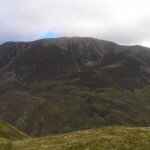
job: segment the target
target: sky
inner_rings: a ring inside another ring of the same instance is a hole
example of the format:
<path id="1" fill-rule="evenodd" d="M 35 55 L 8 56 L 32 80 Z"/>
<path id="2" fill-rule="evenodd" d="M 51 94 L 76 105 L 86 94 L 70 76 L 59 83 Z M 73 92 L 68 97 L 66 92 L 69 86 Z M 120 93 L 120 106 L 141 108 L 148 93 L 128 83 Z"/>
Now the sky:
<path id="1" fill-rule="evenodd" d="M 150 47 L 150 0 L 0 0 L 0 43 L 8 41 L 29 41 L 38 39 L 43 38 L 53 38 L 65 36 L 72 37 L 72 36 L 91 37 L 115 42 L 119 44 L 134 45 L 141 45 L 145 46 Z"/>

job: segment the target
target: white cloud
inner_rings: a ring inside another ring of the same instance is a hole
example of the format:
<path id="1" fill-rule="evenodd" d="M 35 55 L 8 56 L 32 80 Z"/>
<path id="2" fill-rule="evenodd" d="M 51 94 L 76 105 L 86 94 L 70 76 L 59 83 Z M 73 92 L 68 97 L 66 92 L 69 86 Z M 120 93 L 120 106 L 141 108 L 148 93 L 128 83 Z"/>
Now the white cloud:
<path id="1" fill-rule="evenodd" d="M 0 42 L 11 40 L 32 40 L 40 38 L 43 34 L 51 33 L 64 36 L 89 36 L 109 40 L 123 44 L 143 44 L 150 47 L 150 10 L 149 12 L 150 0 L 74 0 L 76 1 L 70 0 L 0 0 Z"/>

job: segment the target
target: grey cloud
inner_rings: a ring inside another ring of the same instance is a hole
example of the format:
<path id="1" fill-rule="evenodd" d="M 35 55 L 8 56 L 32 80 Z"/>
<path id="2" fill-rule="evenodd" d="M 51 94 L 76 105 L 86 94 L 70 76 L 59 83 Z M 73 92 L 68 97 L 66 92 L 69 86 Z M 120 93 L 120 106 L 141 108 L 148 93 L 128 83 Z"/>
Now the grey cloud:
<path id="1" fill-rule="evenodd" d="M 132 0 L 132 2 L 128 0 L 78 0 L 74 1 L 68 0 L 1 0 L 0 3 L 0 42 L 3 42 L 13 40 L 32 40 L 40 38 L 45 34 L 50 33 L 56 34 L 64 36 L 89 36 L 109 40 L 123 44 L 139 44 L 145 42 L 150 44 L 150 28 L 149 29 L 150 22 L 148 21 L 150 17 L 149 9 L 147 6 L 150 2 L 147 0 L 140 0 L 137 2 L 136 0 Z M 141 8 L 140 11 L 137 9 Z"/>

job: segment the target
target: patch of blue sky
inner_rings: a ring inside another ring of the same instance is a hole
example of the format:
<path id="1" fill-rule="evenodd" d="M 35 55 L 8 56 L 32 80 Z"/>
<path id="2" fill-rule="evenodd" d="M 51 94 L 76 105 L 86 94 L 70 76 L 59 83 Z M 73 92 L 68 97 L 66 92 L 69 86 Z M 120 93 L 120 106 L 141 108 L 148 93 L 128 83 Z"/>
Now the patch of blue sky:
<path id="1" fill-rule="evenodd" d="M 48 33 L 44 35 L 43 34 L 42 38 L 54 38 L 61 37 L 57 34 L 53 33 Z"/>

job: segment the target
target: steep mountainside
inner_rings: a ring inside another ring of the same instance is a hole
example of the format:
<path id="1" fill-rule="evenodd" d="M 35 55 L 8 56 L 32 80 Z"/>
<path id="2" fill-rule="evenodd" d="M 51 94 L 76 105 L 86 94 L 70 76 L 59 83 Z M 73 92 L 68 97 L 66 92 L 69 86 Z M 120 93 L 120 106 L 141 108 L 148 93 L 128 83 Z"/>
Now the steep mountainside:
<path id="1" fill-rule="evenodd" d="M 47 135 L 51 133 L 68 132 L 77 130 L 110 125 L 125 125 L 150 126 L 150 87 L 150 49 L 139 46 L 124 46 L 118 45 L 112 42 L 104 41 L 91 38 L 86 38 L 74 37 L 72 38 L 44 39 L 31 42 L 11 42 L 5 43 L 0 46 L 0 117 L 25 132 L 33 136 Z"/>

